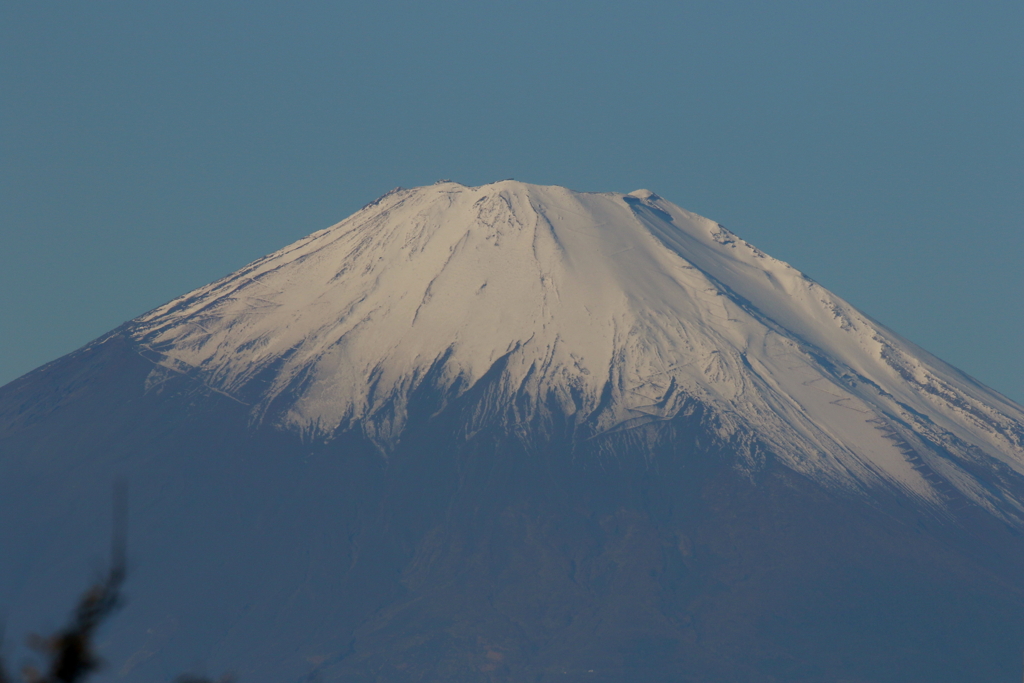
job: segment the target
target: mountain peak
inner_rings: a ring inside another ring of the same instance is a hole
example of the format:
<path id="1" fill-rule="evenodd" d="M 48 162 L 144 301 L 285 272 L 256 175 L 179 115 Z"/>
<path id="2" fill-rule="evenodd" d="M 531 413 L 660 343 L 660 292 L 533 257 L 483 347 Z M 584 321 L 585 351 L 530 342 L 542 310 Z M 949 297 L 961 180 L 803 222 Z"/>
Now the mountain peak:
<path id="1" fill-rule="evenodd" d="M 629 196 L 647 200 L 656 200 L 661 199 L 658 195 L 651 191 L 646 189 L 638 189 L 631 192 L 627 195 Z"/>
<path id="2" fill-rule="evenodd" d="M 653 430 L 699 403 L 711 409 L 719 439 L 736 441 L 744 467 L 755 471 L 769 455 L 818 480 L 859 491 L 886 486 L 936 506 L 949 504 L 949 488 L 995 512 L 998 496 L 956 463 L 982 453 L 994 463 L 1024 474 L 1024 411 L 895 335 L 786 264 L 767 256 L 716 223 L 681 209 L 645 189 L 628 193 L 586 193 L 507 180 L 473 188 L 446 181 L 427 187 L 393 191 L 350 217 L 132 321 L 129 333 L 157 363 L 149 382 L 155 386 L 169 373 L 187 373 L 251 406 L 253 418 L 327 440 L 340 431 L 360 429 L 386 452 L 401 438 L 415 392 L 427 388 L 453 400 L 496 371 L 500 380 L 474 420 L 507 426 L 567 423 L 578 441 L 621 430 Z M 1015 500 L 997 514 L 1024 517 L 1024 503 Z"/>

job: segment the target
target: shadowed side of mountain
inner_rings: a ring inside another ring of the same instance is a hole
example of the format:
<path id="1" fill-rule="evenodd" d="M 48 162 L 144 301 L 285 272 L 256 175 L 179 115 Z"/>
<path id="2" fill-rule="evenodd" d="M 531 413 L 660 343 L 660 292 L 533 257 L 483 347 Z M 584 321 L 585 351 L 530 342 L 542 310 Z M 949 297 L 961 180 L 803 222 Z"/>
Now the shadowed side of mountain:
<path id="1" fill-rule="evenodd" d="M 753 475 L 737 470 L 733 444 L 715 438 L 716 418 L 698 405 L 667 420 L 582 441 L 572 439 L 572 416 L 554 417 L 541 442 L 471 421 L 501 375 L 499 366 L 458 397 L 440 400 L 429 376 L 411 398 L 406 431 L 386 459 L 373 442 L 354 430 L 327 442 L 304 442 L 298 435 L 253 426 L 248 407 L 184 374 L 146 385 L 153 365 L 133 343 L 116 334 L 0 389 L 0 554 L 0 602 L 8 609 L 8 632 L 42 631 L 62 617 L 106 548 L 109 482 L 126 478 L 133 491 L 128 605 L 104 634 L 104 655 L 121 681 L 165 680 L 198 660 L 214 671 L 232 670 L 246 683 L 287 680 L 392 681 L 862 681 L 894 683 L 978 680 L 1016 681 L 1024 632 L 1024 559 L 1020 538 L 989 515 L 964 511 L 959 519 L 935 517 L 882 490 L 870 502 L 823 486 L 764 455 L 764 466 Z"/>

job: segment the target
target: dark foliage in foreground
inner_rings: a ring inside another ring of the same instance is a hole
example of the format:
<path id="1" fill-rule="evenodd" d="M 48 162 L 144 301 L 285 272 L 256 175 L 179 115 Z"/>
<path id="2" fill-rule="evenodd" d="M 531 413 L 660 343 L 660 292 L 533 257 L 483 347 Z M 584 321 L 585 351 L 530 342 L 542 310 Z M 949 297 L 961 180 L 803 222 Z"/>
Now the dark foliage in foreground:
<path id="1" fill-rule="evenodd" d="M 95 651 L 94 638 L 97 629 L 125 602 L 122 589 L 126 574 L 126 542 L 127 508 L 126 488 L 117 486 L 114 497 L 114 527 L 111 567 L 106 577 L 89 588 L 80 598 L 68 624 L 52 636 L 44 637 L 33 635 L 29 637 L 29 645 L 47 660 L 44 672 L 32 666 L 23 667 L 22 674 L 23 683 L 80 683 L 102 667 L 103 662 Z M 215 683 L 207 678 L 183 674 L 175 683 Z M 0 657 L 0 683 L 14 683 L 4 661 Z M 227 683 L 232 679 L 225 677 L 218 683 Z"/>
<path id="2" fill-rule="evenodd" d="M 104 581 L 93 586 L 82 596 L 73 614 L 69 625 L 49 638 L 32 637 L 29 643 L 50 661 L 45 674 L 32 667 L 26 667 L 22 673 L 26 683 L 75 683 L 83 680 L 101 666 L 101 661 L 94 650 L 93 638 L 97 629 L 122 603 L 121 587 L 125 576 L 124 564 L 115 564 Z"/>
<path id="3" fill-rule="evenodd" d="M 50 637 L 29 636 L 29 645 L 48 661 L 43 672 L 33 666 L 26 666 L 21 673 L 25 683 L 75 683 L 82 681 L 101 667 L 102 661 L 95 652 L 93 640 L 98 627 L 124 603 L 122 588 L 126 575 L 126 551 L 127 499 L 125 486 L 117 485 L 114 492 L 114 522 L 111 567 L 106 577 L 89 588 L 81 597 L 67 626 Z M 0 660 L 0 683 L 9 683 L 13 680 Z"/>

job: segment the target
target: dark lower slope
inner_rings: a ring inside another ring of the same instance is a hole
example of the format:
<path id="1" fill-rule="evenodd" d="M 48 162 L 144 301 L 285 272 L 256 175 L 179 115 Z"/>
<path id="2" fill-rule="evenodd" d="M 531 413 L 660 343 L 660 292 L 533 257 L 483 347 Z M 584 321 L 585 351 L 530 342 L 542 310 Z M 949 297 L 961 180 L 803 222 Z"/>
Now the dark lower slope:
<path id="1" fill-rule="evenodd" d="M 770 462 L 753 481 L 735 472 L 726 446 L 712 448 L 702 412 L 656 427 L 661 444 L 651 452 L 639 445 L 653 435 L 627 432 L 573 445 L 566 437 L 524 445 L 521 440 L 485 427 L 466 439 L 466 418 L 486 390 L 486 382 L 433 418 L 433 396 L 418 397 L 422 412 L 388 460 L 353 434 L 325 444 L 303 444 L 289 434 L 247 428 L 247 407 L 180 376 L 144 392 L 151 364 L 116 335 L 0 389 L 0 603 L 6 611 L 8 633 L 48 629 L 58 623 L 102 561 L 107 542 L 109 486 L 119 476 L 131 485 L 129 605 L 111 624 L 102 642 L 110 679 L 159 682 L 197 664 L 212 673 L 233 669 L 244 683 L 311 680 L 370 681 L 858 681 L 863 682 L 1018 681 L 1024 631 L 1024 545 L 1017 535 L 969 508 L 956 525 L 905 507 L 881 491 L 873 506 L 835 494 Z"/>

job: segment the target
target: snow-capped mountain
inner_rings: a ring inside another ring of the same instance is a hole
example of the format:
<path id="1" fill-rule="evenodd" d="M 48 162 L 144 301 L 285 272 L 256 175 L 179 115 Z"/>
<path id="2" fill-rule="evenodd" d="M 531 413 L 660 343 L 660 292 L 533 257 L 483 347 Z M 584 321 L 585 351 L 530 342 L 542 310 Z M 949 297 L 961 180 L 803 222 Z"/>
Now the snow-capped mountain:
<path id="1" fill-rule="evenodd" d="M 111 484 L 124 480 L 130 491 L 127 604 L 99 637 L 107 682 L 170 681 L 190 667 L 236 674 L 240 683 L 426 683 L 622 683 L 736 682 L 741 683 L 951 683 L 1020 680 L 1024 619 L 1024 409 L 902 339 L 786 264 L 771 258 L 723 228 L 647 192 L 590 193 L 505 181 L 474 188 L 450 182 L 388 193 L 347 219 L 138 318 L 0 389 L 0 607 L 8 634 L 51 633 L 105 559 Z M 0 654 L 20 662 L 15 643 Z"/>
<path id="2" fill-rule="evenodd" d="M 148 382 L 155 387 L 170 373 L 185 373 L 252 407 L 252 416 L 318 439 L 358 426 L 386 452 L 402 435 L 410 398 L 429 376 L 446 398 L 462 394 L 500 364 L 500 383 L 473 417 L 475 422 L 533 426 L 528 437 L 541 439 L 552 410 L 569 417 L 576 440 L 671 419 L 697 402 L 712 408 L 722 440 L 737 439 L 746 467 L 757 468 L 768 450 L 792 468 L 829 484 L 864 491 L 887 485 L 939 507 L 968 500 L 1018 524 L 1024 517 L 1024 503 L 998 482 L 1024 473 L 1024 410 L 877 324 L 793 268 L 763 253 L 711 220 L 692 214 L 643 189 L 629 194 L 591 193 L 505 181 L 474 188 L 451 182 L 390 192 L 354 215 L 137 319 L 127 330 L 156 363 Z"/>

